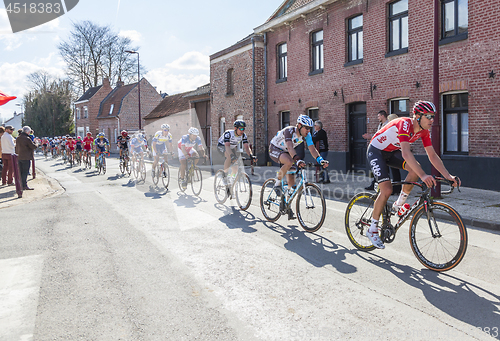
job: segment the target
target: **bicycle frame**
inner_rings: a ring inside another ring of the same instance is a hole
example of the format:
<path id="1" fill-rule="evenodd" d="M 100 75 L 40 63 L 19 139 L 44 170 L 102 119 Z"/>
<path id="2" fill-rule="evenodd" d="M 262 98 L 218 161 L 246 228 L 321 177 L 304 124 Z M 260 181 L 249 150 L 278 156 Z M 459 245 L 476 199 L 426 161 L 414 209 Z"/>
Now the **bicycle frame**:
<path id="1" fill-rule="evenodd" d="M 307 173 L 305 168 L 301 168 L 303 169 L 298 169 L 294 171 L 288 171 L 287 174 L 293 174 L 294 176 L 299 173 L 300 175 L 300 179 L 298 184 L 295 188 L 291 195 L 287 198 L 287 196 L 285 190 L 286 186 L 285 181 L 285 177 L 281 180 L 281 184 L 283 191 L 282 196 L 284 200 L 284 210 L 286 211 L 289 207 L 299 192 L 307 181 Z M 308 195 L 305 196 L 307 205 Z"/>

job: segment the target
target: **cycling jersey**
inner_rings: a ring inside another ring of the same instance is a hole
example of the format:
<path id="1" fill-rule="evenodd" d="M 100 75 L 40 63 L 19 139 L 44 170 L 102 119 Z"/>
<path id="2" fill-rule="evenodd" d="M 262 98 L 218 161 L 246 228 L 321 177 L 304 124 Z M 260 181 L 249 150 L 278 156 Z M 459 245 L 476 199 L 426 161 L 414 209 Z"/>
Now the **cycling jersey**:
<path id="1" fill-rule="evenodd" d="M 76 143 L 76 141 L 72 141 L 74 140 L 70 141 L 67 141 L 66 143 L 66 147 L 71 151 L 73 151 L 75 147 Z"/>
<path id="2" fill-rule="evenodd" d="M 77 140 L 76 143 L 76 150 L 80 151 L 81 149 L 82 151 L 83 142 L 81 140 Z"/>
<path id="3" fill-rule="evenodd" d="M 172 136 L 169 131 L 168 135 L 167 133 L 167 136 L 164 136 L 162 131 L 157 131 L 159 132 L 156 132 L 152 140 L 154 142 L 156 142 L 156 146 L 158 147 L 161 146 L 166 147 L 166 144 L 167 142 L 172 143 Z"/>
<path id="4" fill-rule="evenodd" d="M 240 142 L 247 143 L 248 143 L 247 136 L 244 132 L 242 136 L 237 136 L 235 130 L 227 130 L 227 131 L 223 133 L 221 137 L 219 138 L 218 143 L 219 145 L 223 145 L 227 142 L 231 143 L 230 144 L 230 148 L 233 149 L 237 147 Z"/>
<path id="5" fill-rule="evenodd" d="M 294 149 L 299 145 L 304 142 L 303 137 L 299 135 L 295 126 L 289 126 L 277 132 L 271 141 L 271 145 L 273 145 L 279 149 L 283 151 L 287 151 L 286 141 L 291 141 Z M 305 140 L 308 146 L 313 144 L 311 133 L 309 132 L 305 138 Z"/>
<path id="6" fill-rule="evenodd" d="M 96 148 L 100 150 L 100 152 L 105 152 L 106 150 L 106 145 L 109 145 L 109 141 L 105 138 L 102 139 L 98 138 L 96 139 L 95 139 L 94 143 L 96 147 Z"/>
<path id="7" fill-rule="evenodd" d="M 401 149 L 400 142 L 407 142 L 412 143 L 421 137 L 424 147 L 432 146 L 432 143 L 429 130 L 423 129 L 415 134 L 412 119 L 407 117 L 401 117 L 391 121 L 387 124 L 375 134 L 369 144 L 382 151 L 392 152 Z"/>
<path id="8" fill-rule="evenodd" d="M 93 144 L 94 138 L 92 137 L 88 137 L 88 136 L 83 139 L 84 147 L 84 149 L 89 150 L 90 150 Z"/>
<path id="9" fill-rule="evenodd" d="M 194 146 L 202 146 L 202 143 L 200 138 L 198 135 L 194 141 L 190 140 L 189 135 L 188 133 L 187 135 L 183 135 L 181 139 L 179 140 L 178 144 L 178 148 L 181 149 L 183 149 L 180 147 L 184 146 L 187 152 L 189 153 Z"/>
<path id="10" fill-rule="evenodd" d="M 124 136 L 118 136 L 117 141 L 118 145 L 120 149 L 128 149 L 128 143 L 130 140 L 130 136 L 122 137 Z"/>

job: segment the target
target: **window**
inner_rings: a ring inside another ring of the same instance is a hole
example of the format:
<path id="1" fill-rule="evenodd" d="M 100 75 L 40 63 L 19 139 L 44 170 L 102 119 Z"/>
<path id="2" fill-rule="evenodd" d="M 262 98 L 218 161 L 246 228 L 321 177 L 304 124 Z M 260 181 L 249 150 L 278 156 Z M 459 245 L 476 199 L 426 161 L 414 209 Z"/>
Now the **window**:
<path id="1" fill-rule="evenodd" d="M 280 125 L 280 129 L 282 129 L 286 127 L 290 126 L 290 112 L 288 111 L 284 111 L 280 113 L 281 119 Z"/>
<path id="2" fill-rule="evenodd" d="M 277 76 L 278 78 L 277 82 L 287 81 L 287 45 L 288 44 L 284 43 L 279 45 L 278 46 L 278 72 Z"/>
<path id="3" fill-rule="evenodd" d="M 112 115 L 114 107 L 114 104 L 111 104 L 110 108 L 109 115 Z"/>
<path id="4" fill-rule="evenodd" d="M 442 39 L 440 43 L 443 44 L 455 41 L 466 39 L 468 34 L 468 0 L 443 0 L 441 9 L 442 13 L 442 26 L 441 24 Z"/>
<path id="5" fill-rule="evenodd" d="M 77 119 L 80 119 L 81 118 L 80 114 L 81 116 L 80 112 L 80 108 L 76 108 L 76 113 Z"/>
<path id="6" fill-rule="evenodd" d="M 314 122 L 318 120 L 319 120 L 319 109 L 317 108 L 309 108 L 307 114 L 313 121 Z"/>
<path id="7" fill-rule="evenodd" d="M 363 59 L 363 15 L 359 15 L 355 17 L 348 20 L 348 65 L 362 63 Z"/>
<path id="8" fill-rule="evenodd" d="M 90 132 L 90 128 L 91 127 L 87 126 L 86 127 L 85 133 L 86 133 Z"/>
<path id="9" fill-rule="evenodd" d="M 88 118 L 88 107 L 86 106 L 85 105 L 83 109 L 84 113 L 84 118 Z"/>
<path id="10" fill-rule="evenodd" d="M 233 73 L 234 69 L 232 68 L 227 71 L 227 95 L 232 95 L 234 94 L 233 89 Z"/>
<path id="11" fill-rule="evenodd" d="M 311 35 L 312 43 L 311 49 L 312 53 L 311 57 L 312 63 L 312 67 L 311 74 L 315 74 L 323 72 L 324 65 L 323 58 L 323 30 L 315 32 Z"/>
<path id="12" fill-rule="evenodd" d="M 409 117 L 409 99 L 405 98 L 397 98 L 399 99 L 394 99 L 390 100 L 390 103 L 389 114 L 395 114 L 399 116 L 400 117 Z"/>
<path id="13" fill-rule="evenodd" d="M 220 120 L 220 134 L 221 136 L 224 131 L 225 133 L 225 117 L 221 117 Z"/>
<path id="14" fill-rule="evenodd" d="M 389 52 L 386 57 L 402 53 L 406 53 L 408 50 L 408 0 L 400 0 L 395 2 L 394 2 L 389 5 Z"/>
<path id="15" fill-rule="evenodd" d="M 443 122 L 444 132 L 443 136 L 444 140 L 444 154 L 468 154 L 469 127 L 468 124 L 468 93 L 461 93 L 459 94 L 443 95 L 443 112 L 444 124 Z"/>

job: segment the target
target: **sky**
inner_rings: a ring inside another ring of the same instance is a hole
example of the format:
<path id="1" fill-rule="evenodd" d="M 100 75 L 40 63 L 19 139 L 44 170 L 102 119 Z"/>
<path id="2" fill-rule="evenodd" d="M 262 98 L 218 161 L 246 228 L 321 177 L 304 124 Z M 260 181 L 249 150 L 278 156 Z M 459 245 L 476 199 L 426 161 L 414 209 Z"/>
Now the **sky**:
<path id="1" fill-rule="evenodd" d="M 5 6 L 0 2 L 0 90 L 7 94 L 19 97 L 0 108 L 0 121 L 13 116 L 14 111 L 21 112 L 22 96 L 30 90 L 27 78 L 29 74 L 43 69 L 56 76 L 65 78 L 65 64 L 59 55 L 57 45 L 67 39 L 73 23 L 88 20 L 103 25 L 110 25 L 114 31 L 131 39 L 134 45 L 139 47 L 140 61 L 147 71 L 143 76 L 160 91 L 172 94 L 195 89 L 199 86 L 209 83 L 209 56 L 232 45 L 252 33 L 254 28 L 264 23 L 281 4 L 283 0 L 254 0 L 250 1 L 218 0 L 209 1 L 193 0 L 188 2 L 173 0 L 164 1 L 156 0 L 141 1 L 123 0 L 79 0 L 78 5 L 64 15 L 43 25 L 24 31 L 13 34 L 9 23 Z"/>

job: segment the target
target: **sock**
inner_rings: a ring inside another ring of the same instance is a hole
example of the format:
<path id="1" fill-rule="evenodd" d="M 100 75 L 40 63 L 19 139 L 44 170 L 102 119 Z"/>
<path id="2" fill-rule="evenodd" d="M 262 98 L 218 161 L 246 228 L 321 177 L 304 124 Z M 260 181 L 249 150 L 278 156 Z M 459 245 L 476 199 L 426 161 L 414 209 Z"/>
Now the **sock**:
<path id="1" fill-rule="evenodd" d="M 378 223 L 379 221 L 372 218 L 371 223 L 371 225 L 369 229 L 368 230 L 369 232 L 374 233 L 378 232 Z"/>
<path id="2" fill-rule="evenodd" d="M 394 206 L 396 206 L 401 207 L 406 201 L 409 194 L 402 191 L 401 192 L 398 198 L 394 204 Z"/>

